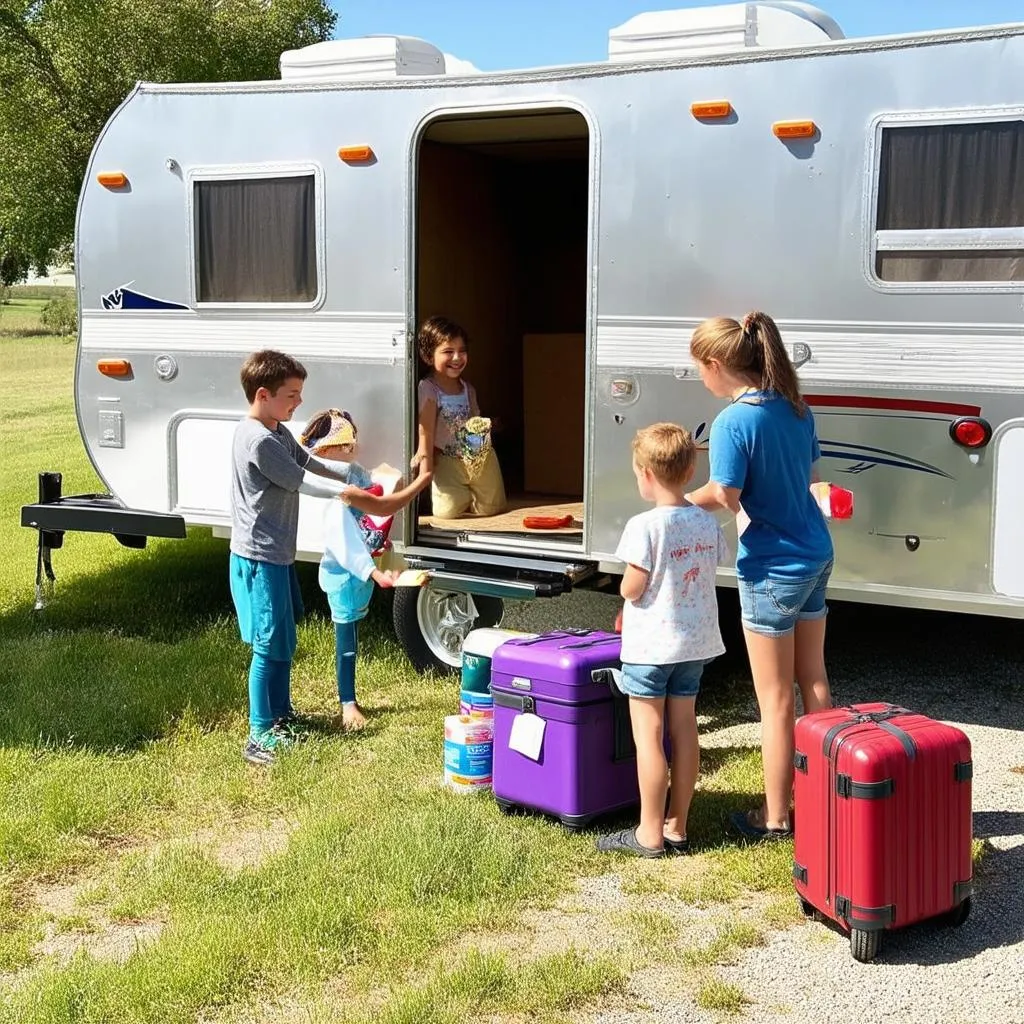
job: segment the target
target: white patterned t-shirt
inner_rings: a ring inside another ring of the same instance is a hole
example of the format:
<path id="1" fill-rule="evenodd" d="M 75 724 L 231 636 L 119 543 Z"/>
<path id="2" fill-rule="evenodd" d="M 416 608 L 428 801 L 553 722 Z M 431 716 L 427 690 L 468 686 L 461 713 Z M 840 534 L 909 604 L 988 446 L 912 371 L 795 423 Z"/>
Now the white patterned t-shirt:
<path id="1" fill-rule="evenodd" d="M 725 651 L 719 627 L 716 591 L 716 569 L 728 556 L 728 547 L 714 515 L 694 505 L 678 506 L 657 506 L 628 520 L 615 553 L 619 559 L 649 572 L 647 587 L 639 599 L 625 602 L 622 624 L 621 662 L 648 665 L 666 665 L 715 657 Z"/>

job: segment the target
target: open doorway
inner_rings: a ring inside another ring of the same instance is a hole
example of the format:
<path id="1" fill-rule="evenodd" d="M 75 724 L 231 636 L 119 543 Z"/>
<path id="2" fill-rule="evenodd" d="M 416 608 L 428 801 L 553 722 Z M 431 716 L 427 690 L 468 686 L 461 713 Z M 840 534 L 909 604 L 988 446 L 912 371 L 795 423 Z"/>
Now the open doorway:
<path id="1" fill-rule="evenodd" d="M 416 222 L 416 323 L 438 314 L 457 321 L 469 335 L 469 356 L 465 377 L 476 388 L 481 414 L 492 419 L 492 442 L 502 470 L 508 506 L 499 516 L 441 519 L 433 515 L 428 493 L 423 495 L 417 520 L 418 539 L 453 543 L 455 537 L 476 534 L 490 546 L 536 544 L 582 547 L 585 481 L 585 420 L 587 381 L 587 323 L 589 208 L 589 135 L 587 123 L 579 113 L 562 108 L 443 116 L 428 127 L 419 150 Z M 537 516 L 546 518 L 548 529 L 531 526 Z M 420 375 L 427 371 L 413 351 Z M 552 529 L 549 524 L 558 519 L 566 524 Z"/>

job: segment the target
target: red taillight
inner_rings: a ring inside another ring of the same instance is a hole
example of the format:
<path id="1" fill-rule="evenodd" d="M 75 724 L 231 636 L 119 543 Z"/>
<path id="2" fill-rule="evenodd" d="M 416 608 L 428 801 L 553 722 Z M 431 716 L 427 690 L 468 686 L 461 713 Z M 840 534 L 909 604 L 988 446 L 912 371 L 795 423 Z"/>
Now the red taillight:
<path id="1" fill-rule="evenodd" d="M 984 419 L 968 418 L 957 419 L 950 426 L 950 436 L 958 444 L 966 448 L 975 449 L 982 447 L 987 444 L 991 437 L 991 427 Z"/>

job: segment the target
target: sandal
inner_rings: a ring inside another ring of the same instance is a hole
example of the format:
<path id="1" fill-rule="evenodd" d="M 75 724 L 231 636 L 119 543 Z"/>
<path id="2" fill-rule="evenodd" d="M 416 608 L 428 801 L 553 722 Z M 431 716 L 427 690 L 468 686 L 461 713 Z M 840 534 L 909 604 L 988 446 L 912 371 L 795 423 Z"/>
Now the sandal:
<path id="1" fill-rule="evenodd" d="M 730 817 L 730 822 L 737 831 L 748 840 L 752 842 L 787 840 L 793 837 L 793 828 L 771 828 L 755 825 L 750 819 L 750 812 L 734 812 Z"/>
<path id="2" fill-rule="evenodd" d="M 595 842 L 596 850 L 603 852 L 617 852 L 630 854 L 646 858 L 659 858 L 664 856 L 664 849 L 646 847 L 637 841 L 635 829 L 628 828 L 617 832 L 608 834 L 598 838 Z"/>
<path id="3" fill-rule="evenodd" d="M 673 854 L 685 854 L 689 853 L 689 841 L 687 837 L 680 839 L 675 839 L 665 836 L 664 841 L 665 852 Z"/>

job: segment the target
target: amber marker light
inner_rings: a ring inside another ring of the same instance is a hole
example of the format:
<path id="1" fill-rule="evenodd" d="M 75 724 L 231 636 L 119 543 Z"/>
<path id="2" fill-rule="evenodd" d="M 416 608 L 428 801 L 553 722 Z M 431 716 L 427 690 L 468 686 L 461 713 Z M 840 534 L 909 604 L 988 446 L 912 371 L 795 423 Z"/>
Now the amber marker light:
<path id="1" fill-rule="evenodd" d="M 339 148 L 338 155 L 341 160 L 348 163 L 361 163 L 369 161 L 374 158 L 374 153 L 371 147 L 367 145 L 362 145 L 358 146 L 348 146 Z"/>
<path id="2" fill-rule="evenodd" d="M 730 102 L 726 100 L 710 101 L 695 102 L 691 104 L 691 113 L 695 118 L 703 120 L 715 120 L 727 118 L 731 116 L 733 109 Z"/>
<path id="3" fill-rule="evenodd" d="M 103 359 L 97 361 L 97 368 L 101 374 L 114 378 L 127 378 L 132 376 L 132 369 L 130 361 L 123 359 Z"/>
<path id="4" fill-rule="evenodd" d="M 793 139 L 813 137 L 817 132 L 817 126 L 813 120 L 800 120 L 798 121 L 783 121 L 775 122 L 772 126 L 773 135 L 781 139 Z"/>
<path id="5" fill-rule="evenodd" d="M 124 172 L 116 171 L 98 172 L 97 177 L 98 183 L 104 187 L 113 189 L 122 188 L 128 184 L 128 180 L 127 176 Z"/>

